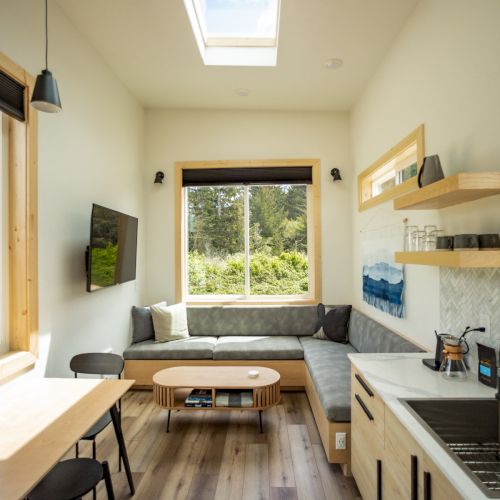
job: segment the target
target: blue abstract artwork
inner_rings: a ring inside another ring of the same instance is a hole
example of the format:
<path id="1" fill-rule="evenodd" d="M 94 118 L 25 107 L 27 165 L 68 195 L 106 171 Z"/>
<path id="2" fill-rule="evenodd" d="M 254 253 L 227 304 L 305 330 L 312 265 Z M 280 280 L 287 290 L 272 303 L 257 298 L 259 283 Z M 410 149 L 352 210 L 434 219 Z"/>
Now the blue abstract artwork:
<path id="1" fill-rule="evenodd" d="M 363 242 L 363 300 L 376 308 L 398 318 L 404 317 L 404 266 L 394 262 L 394 252 L 400 248 L 403 237 L 399 231 L 392 231 L 388 234 L 372 235 Z"/>

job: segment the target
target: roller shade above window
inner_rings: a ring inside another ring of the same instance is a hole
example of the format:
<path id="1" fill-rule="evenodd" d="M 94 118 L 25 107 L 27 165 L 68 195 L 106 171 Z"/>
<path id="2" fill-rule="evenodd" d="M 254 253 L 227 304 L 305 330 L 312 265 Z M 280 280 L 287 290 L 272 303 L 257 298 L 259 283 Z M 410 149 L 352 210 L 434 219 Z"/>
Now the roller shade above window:
<path id="1" fill-rule="evenodd" d="M 0 111 L 19 120 L 23 121 L 25 120 L 24 99 L 24 95 L 25 87 L 14 80 L 4 73 L 0 71 Z"/>
<path id="2" fill-rule="evenodd" d="M 231 185 L 234 184 L 242 185 L 283 184 L 312 184 L 312 167 L 304 166 L 297 167 L 262 167 L 240 168 L 216 168 L 194 169 L 186 169 L 182 171 L 182 186 L 190 186 Z"/>

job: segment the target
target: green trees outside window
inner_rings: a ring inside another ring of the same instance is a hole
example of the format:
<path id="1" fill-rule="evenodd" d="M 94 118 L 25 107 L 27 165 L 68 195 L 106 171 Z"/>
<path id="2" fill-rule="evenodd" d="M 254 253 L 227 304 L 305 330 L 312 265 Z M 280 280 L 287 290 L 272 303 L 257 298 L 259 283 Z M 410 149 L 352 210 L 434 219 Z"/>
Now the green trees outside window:
<path id="1" fill-rule="evenodd" d="M 309 289 L 307 246 L 307 185 L 261 185 L 255 186 L 204 186 L 187 188 L 187 208 L 186 212 L 188 233 L 188 295 L 268 295 L 294 296 L 307 294 Z"/>

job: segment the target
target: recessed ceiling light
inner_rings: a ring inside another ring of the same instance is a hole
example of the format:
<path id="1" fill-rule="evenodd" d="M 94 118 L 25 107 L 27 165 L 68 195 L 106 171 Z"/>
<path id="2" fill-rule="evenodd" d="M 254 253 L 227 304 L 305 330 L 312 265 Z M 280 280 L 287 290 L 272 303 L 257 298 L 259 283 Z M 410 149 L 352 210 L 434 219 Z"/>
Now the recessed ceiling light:
<path id="1" fill-rule="evenodd" d="M 250 94 L 250 90 L 246 88 L 240 88 L 235 90 L 236 94 L 241 97 L 245 97 L 249 95 Z"/>
<path id="2" fill-rule="evenodd" d="M 343 64 L 343 60 L 339 58 L 331 58 L 327 60 L 326 60 L 324 64 L 325 68 L 332 69 L 336 69 L 342 66 Z"/>

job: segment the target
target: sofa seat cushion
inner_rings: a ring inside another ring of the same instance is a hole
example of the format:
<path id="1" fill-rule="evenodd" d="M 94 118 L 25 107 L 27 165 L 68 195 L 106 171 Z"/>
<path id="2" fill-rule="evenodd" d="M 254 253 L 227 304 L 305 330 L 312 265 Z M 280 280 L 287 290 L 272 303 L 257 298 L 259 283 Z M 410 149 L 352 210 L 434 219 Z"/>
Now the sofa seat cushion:
<path id="1" fill-rule="evenodd" d="M 341 344 L 325 340 L 321 340 L 308 337 L 301 337 L 300 341 L 304 350 L 304 358 L 326 416 L 329 421 L 344 422 L 350 422 L 351 416 L 351 392 L 350 388 L 351 366 L 347 354 L 357 352 L 350 344 Z"/>
<path id="2" fill-rule="evenodd" d="M 258 360 L 303 359 L 303 349 L 297 337 L 293 336 L 278 336 L 274 337 L 260 336 L 226 336 L 218 338 L 214 351 L 214 359 L 223 360 Z"/>
<path id="3" fill-rule="evenodd" d="M 174 340 L 169 342 L 157 343 L 153 340 L 148 340 L 134 344 L 124 351 L 124 358 L 132 360 L 163 359 L 212 359 L 214 347 L 217 341 L 217 337 L 190 337 L 185 339 Z"/>

